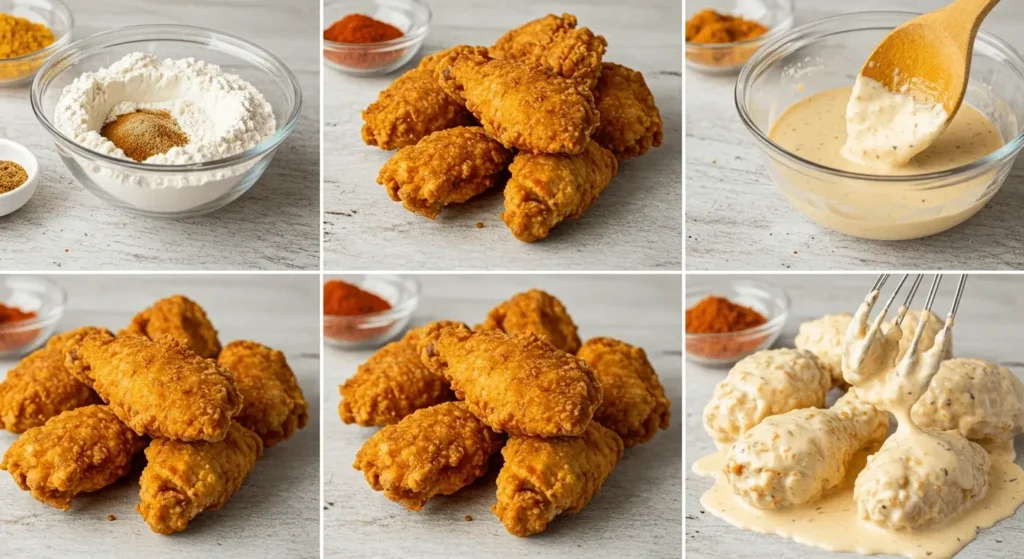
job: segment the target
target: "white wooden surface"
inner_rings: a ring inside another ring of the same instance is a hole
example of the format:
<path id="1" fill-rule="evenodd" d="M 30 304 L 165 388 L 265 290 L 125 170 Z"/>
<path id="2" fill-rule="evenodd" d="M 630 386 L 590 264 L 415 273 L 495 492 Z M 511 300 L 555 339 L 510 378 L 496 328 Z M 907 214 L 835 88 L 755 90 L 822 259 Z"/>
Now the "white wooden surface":
<path id="1" fill-rule="evenodd" d="M 17 487 L 7 472 L 0 472 L 0 556 L 5 557 L 207 557 L 231 555 L 243 557 L 319 557 L 319 279 L 316 275 L 66 276 L 52 277 L 68 291 L 68 307 L 58 329 L 66 330 L 85 325 L 97 325 L 117 330 L 127 324 L 133 314 L 160 298 L 181 292 L 204 306 L 223 344 L 240 338 L 259 341 L 284 352 L 310 404 L 310 424 L 288 441 L 267 450 L 239 490 L 220 511 L 205 513 L 193 521 L 185 532 L 170 537 L 154 534 L 133 509 L 138 502 L 138 474 L 134 474 L 97 493 L 77 498 L 71 510 L 65 513 L 38 502 Z M 4 452 L 17 436 L 0 430 L 0 452 Z M 0 360 L 0 371 L 6 372 L 15 362 Z M 117 516 L 117 521 L 107 521 L 108 513 Z"/>
<path id="2" fill-rule="evenodd" d="M 1024 160 L 1019 160 L 997 195 L 984 209 L 966 223 L 947 232 L 921 240 L 896 242 L 879 242 L 853 238 L 820 227 L 788 204 L 769 178 L 759 149 L 739 118 L 733 102 L 735 76 L 713 77 L 686 69 L 686 103 L 687 125 L 686 265 L 688 270 L 756 270 L 969 269 L 973 270 L 1018 269 L 1024 266 L 1024 223 L 1019 218 L 1024 209 Z M 860 0 L 853 5 L 841 2 L 814 2 L 797 0 L 797 24 L 854 11 L 894 10 L 926 12 L 949 3 L 944 0 Z M 1024 36 L 1019 32 L 1024 21 L 1024 3 L 1003 1 L 992 11 L 982 28 L 1024 50 Z M 690 3 L 688 12 L 700 8 L 694 3 Z"/>
<path id="3" fill-rule="evenodd" d="M 737 529 L 702 509 L 699 498 L 712 484 L 712 478 L 699 476 L 692 472 L 692 465 L 697 459 L 714 452 L 714 444 L 703 428 L 702 412 L 717 383 L 725 377 L 727 370 L 705 367 L 687 361 L 686 426 L 686 547 L 688 559 L 749 558 L 801 559 L 843 557 L 859 557 L 852 554 L 836 554 L 799 544 L 787 539 Z M 1024 310 L 1024 277 L 1012 276 L 970 276 L 958 314 L 953 336 L 955 356 L 978 358 L 1000 363 L 1024 378 L 1024 357 L 1021 353 L 1019 317 Z M 777 275 L 767 279 L 787 290 L 793 301 L 789 319 L 777 346 L 791 348 L 800 323 L 830 313 L 855 311 L 874 279 L 874 275 L 817 276 L 795 275 Z M 974 559 L 1017 556 L 1024 543 L 1024 507 L 1014 516 L 979 534 L 978 538 L 957 555 L 957 559 Z M 935 308 L 943 315 L 948 311 L 957 277 L 945 277 Z M 740 276 L 688 276 L 688 288 L 698 284 L 713 286 Z M 1017 437 L 1018 464 L 1024 465 L 1024 437 Z M 918 293 L 917 306 L 924 304 L 923 291 Z M 891 290 L 896 283 L 891 279 L 888 286 Z"/>
<path id="4" fill-rule="evenodd" d="M 681 552 L 681 327 L 681 279 L 677 276 L 554 276 L 474 276 L 421 276 L 424 296 L 413 320 L 414 327 L 438 319 L 462 320 L 472 325 L 481 321 L 491 307 L 515 293 L 537 286 L 561 298 L 580 330 L 581 339 L 607 335 L 644 347 L 673 403 L 671 428 L 659 432 L 651 442 L 628 450 L 600 492 L 579 514 L 563 517 L 553 522 L 545 533 L 528 538 L 510 536 L 489 510 L 495 501 L 495 470 L 455 496 L 433 498 L 420 513 L 411 512 L 370 489 L 360 472 L 351 467 L 357 451 L 376 429 L 343 424 L 337 415 L 338 387 L 372 351 L 345 352 L 329 346 L 325 348 L 324 527 L 325 557 L 365 558 L 446 557 L 620 557 L 680 558 Z"/>
<path id="5" fill-rule="evenodd" d="M 269 168 L 248 193 L 219 211 L 204 216 L 178 221 L 148 218 L 131 214 L 106 204 L 85 190 L 72 176 L 59 158 L 50 135 L 40 126 L 30 107 L 28 85 L 0 90 L 0 137 L 9 137 L 29 147 L 39 160 L 41 175 L 38 191 L 24 208 L 0 219 L 0 270 L 254 270 L 319 269 L 319 2 L 315 0 L 273 1 L 219 0 L 215 2 L 165 2 L 157 0 L 66 0 L 76 20 L 74 38 L 82 38 L 100 31 L 137 24 L 185 24 L 216 29 L 253 41 L 281 58 L 297 76 L 302 86 L 304 105 L 301 120 L 291 137 L 280 146 Z"/>
<path id="6" fill-rule="evenodd" d="M 499 217 L 504 202 L 500 191 L 494 190 L 464 205 L 447 209 L 434 222 L 409 212 L 390 200 L 375 178 L 392 153 L 367 146 L 361 141 L 362 112 L 401 72 L 374 78 L 350 77 L 326 66 L 324 70 L 324 249 L 326 270 L 600 270 L 681 269 L 681 216 L 681 3 L 677 0 L 661 0 L 627 4 L 616 0 L 545 2 L 534 0 L 506 3 L 475 0 L 432 2 L 433 24 L 420 55 L 460 44 L 490 45 L 506 30 L 547 14 L 569 12 L 577 16 L 581 25 L 605 36 L 609 44 L 605 58 L 641 71 L 656 100 L 665 125 L 663 146 L 620 166 L 619 174 L 582 219 L 560 225 L 547 240 L 527 245 L 516 240 Z"/>

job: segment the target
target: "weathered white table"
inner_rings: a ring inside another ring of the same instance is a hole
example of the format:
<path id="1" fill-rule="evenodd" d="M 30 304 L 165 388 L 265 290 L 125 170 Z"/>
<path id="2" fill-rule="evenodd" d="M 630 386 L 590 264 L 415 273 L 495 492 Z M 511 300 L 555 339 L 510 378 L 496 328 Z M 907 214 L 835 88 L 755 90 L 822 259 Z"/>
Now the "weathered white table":
<path id="1" fill-rule="evenodd" d="M 702 424 L 702 412 L 716 384 L 725 377 L 727 370 L 705 367 L 688 361 L 686 368 L 686 540 L 687 557 L 691 559 L 717 559 L 723 557 L 742 559 L 766 557 L 793 559 L 860 557 L 852 554 L 836 554 L 799 544 L 791 540 L 738 529 L 704 510 L 699 501 L 700 497 L 712 484 L 712 478 L 699 476 L 692 471 L 693 462 L 715 451 L 715 447 Z M 970 277 L 958 313 L 954 336 L 954 349 L 956 357 L 974 357 L 1000 363 L 1024 378 L 1024 358 L 1019 350 L 1019 317 L 1024 310 L 1024 278 L 1007 276 L 975 276 Z M 791 347 L 800 323 L 829 313 L 854 312 L 874 280 L 874 275 L 816 276 L 786 275 L 757 279 L 774 283 L 789 291 L 793 308 L 777 347 Z M 1017 556 L 1024 543 L 1024 507 L 1014 516 L 979 534 L 978 538 L 963 549 L 956 559 L 966 559 Z M 942 316 L 948 311 L 957 277 L 949 276 L 944 279 L 935 309 Z M 688 288 L 697 283 L 711 285 L 732 279 L 724 276 L 689 276 Z M 1018 464 L 1024 465 L 1024 437 L 1017 437 Z M 916 307 L 923 305 L 925 291 L 920 291 L 916 300 Z M 896 283 L 891 279 L 887 288 L 892 289 Z M 926 278 L 924 286 L 930 285 L 931 278 Z"/>
<path id="2" fill-rule="evenodd" d="M 739 118 L 733 102 L 735 76 L 713 77 L 686 69 L 686 189 L 686 265 L 688 270 L 752 270 L 969 269 L 973 270 L 1018 269 L 1024 266 L 1024 225 L 1019 218 L 1024 210 L 1024 161 L 1019 161 L 997 195 L 973 219 L 947 232 L 921 240 L 894 242 L 871 241 L 854 238 L 820 227 L 788 204 L 769 178 L 759 149 Z M 930 0 L 861 0 L 852 7 L 839 2 L 814 2 L 797 0 L 797 24 L 852 11 L 893 10 L 924 12 L 940 8 L 945 2 Z M 1024 19 L 1024 3 L 1002 2 L 994 10 L 982 27 L 1022 50 L 1024 38 L 1019 32 Z"/>
<path id="3" fill-rule="evenodd" d="M 565 516 L 553 522 L 545 533 L 524 539 L 509 535 L 488 508 L 495 503 L 495 470 L 455 496 L 433 498 L 420 513 L 411 512 L 370 489 L 360 472 L 351 467 L 357 450 L 377 429 L 342 424 L 337 414 L 338 387 L 372 351 L 346 352 L 329 346 L 325 348 L 324 526 L 325 556 L 346 558 L 454 556 L 467 557 L 653 557 L 678 559 L 681 554 L 681 373 L 680 369 L 681 289 L 679 276 L 482 276 L 421 276 L 424 297 L 413 321 L 415 326 L 439 319 L 463 320 L 471 325 L 481 321 L 491 307 L 515 293 L 537 286 L 561 298 L 580 330 L 581 339 L 607 335 L 644 347 L 672 402 L 672 425 L 646 444 L 628 450 L 597 496 L 578 514 Z"/>
<path id="4" fill-rule="evenodd" d="M 83 188 L 62 163 L 50 137 L 33 115 L 29 100 L 29 85 L 0 89 L 0 137 L 11 138 L 29 147 L 40 161 L 41 175 L 38 191 L 24 208 L 0 219 L 0 270 L 191 270 L 319 269 L 319 29 L 319 1 L 301 0 L 290 2 L 229 0 L 183 4 L 148 0 L 127 3 L 110 0 L 67 0 L 76 22 L 74 37 L 79 39 L 103 30 L 138 24 L 184 24 L 212 28 L 240 36 L 260 45 L 282 59 L 297 76 L 302 86 L 304 105 L 301 120 L 291 137 L 280 146 L 269 169 L 247 194 L 217 212 L 196 218 L 172 221 L 137 216 L 104 203 Z"/>
<path id="5" fill-rule="evenodd" d="M 208 512 L 195 519 L 185 532 L 169 537 L 153 533 L 134 509 L 139 497 L 138 474 L 134 473 L 98 493 L 77 497 L 71 510 L 65 513 L 37 501 L 17 487 L 7 472 L 0 472 L 0 557 L 144 557 L 167 556 L 208 557 L 217 556 L 314 558 L 319 556 L 319 329 L 319 279 L 315 276 L 78 276 L 58 276 L 53 279 L 68 291 L 68 307 L 59 327 L 61 331 L 87 325 L 97 325 L 119 330 L 134 314 L 157 299 L 181 292 L 204 306 L 223 344 L 240 338 L 259 341 L 284 352 L 310 404 L 310 424 L 290 440 L 267 450 L 241 488 L 220 511 Z M 16 436 L 0 430 L 0 452 L 5 452 Z M 2 375 L 16 363 L 0 361 Z M 107 521 L 108 513 L 117 516 L 117 521 Z"/>
<path id="6" fill-rule="evenodd" d="M 394 204 L 376 181 L 379 170 L 393 153 L 366 146 L 361 139 L 361 111 L 375 99 L 401 72 L 374 78 L 350 77 L 326 66 L 324 70 L 324 261 L 326 270 L 458 270 L 462 269 L 539 270 L 596 270 L 681 269 L 681 216 L 681 4 L 676 0 L 661 0 L 628 5 L 611 0 L 560 5 L 531 0 L 508 4 L 474 0 L 465 2 L 431 2 L 434 22 L 421 54 L 433 52 L 459 44 L 491 45 L 506 30 L 549 13 L 574 12 L 581 24 L 606 37 L 609 45 L 605 58 L 641 71 L 656 98 L 665 127 L 662 147 L 621 165 L 618 175 L 588 212 L 579 220 L 563 223 L 545 241 L 529 244 L 518 242 L 499 218 L 504 202 L 500 191 L 492 191 L 464 205 L 448 208 L 433 222 Z"/>

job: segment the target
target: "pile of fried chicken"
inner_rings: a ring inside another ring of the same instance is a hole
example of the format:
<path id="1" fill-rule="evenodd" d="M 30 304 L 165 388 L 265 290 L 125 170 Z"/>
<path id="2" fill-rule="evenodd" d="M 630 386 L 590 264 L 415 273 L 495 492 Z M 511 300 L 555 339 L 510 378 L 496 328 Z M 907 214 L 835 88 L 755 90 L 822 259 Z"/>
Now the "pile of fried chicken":
<path id="1" fill-rule="evenodd" d="M 182 531 L 201 512 L 220 509 L 241 485 L 265 449 L 286 440 L 308 423 L 308 404 L 282 353 L 255 342 L 238 340 L 221 347 L 217 333 L 201 306 L 180 294 L 160 300 L 137 315 L 117 336 L 104 328 L 84 327 L 52 337 L 46 345 L 21 361 L 0 384 L 0 428 L 22 435 L 5 452 L 0 467 L 10 473 L 16 483 L 38 500 L 66 512 L 77 494 L 98 491 L 130 473 L 137 458 L 144 450 L 146 463 L 141 475 L 140 502 L 136 509 L 153 531 L 164 535 Z"/>
<path id="2" fill-rule="evenodd" d="M 417 66 L 397 79 L 363 113 L 362 137 L 367 144 L 398 152 L 382 167 L 377 180 L 394 200 L 409 210 L 434 220 L 444 206 L 465 202 L 491 188 L 504 185 L 505 207 L 501 217 L 518 240 L 531 242 L 546 238 L 560 222 L 581 217 L 617 174 L 619 161 L 641 155 L 662 143 L 663 125 L 653 97 L 641 73 L 617 64 L 602 61 L 607 45 L 605 38 L 579 26 L 574 15 L 546 16 L 509 31 L 491 47 L 457 46 L 424 58 Z"/>
<path id="3" fill-rule="evenodd" d="M 500 450 L 504 461 L 497 479 L 497 503 L 491 508 L 510 534 L 525 536 L 541 533 L 559 513 L 580 511 L 599 490 L 620 459 L 624 448 L 645 443 L 670 424 L 670 402 L 643 349 L 614 339 L 598 337 L 581 344 L 575 324 L 560 301 L 548 293 L 536 289 L 516 295 L 492 309 L 483 323 L 472 329 L 459 322 L 439 321 L 411 330 L 402 339 L 382 347 L 341 386 L 339 412 L 343 423 L 383 427 L 359 449 L 354 464 L 374 490 L 416 512 L 433 496 L 454 494 L 487 473 L 491 456 Z"/>

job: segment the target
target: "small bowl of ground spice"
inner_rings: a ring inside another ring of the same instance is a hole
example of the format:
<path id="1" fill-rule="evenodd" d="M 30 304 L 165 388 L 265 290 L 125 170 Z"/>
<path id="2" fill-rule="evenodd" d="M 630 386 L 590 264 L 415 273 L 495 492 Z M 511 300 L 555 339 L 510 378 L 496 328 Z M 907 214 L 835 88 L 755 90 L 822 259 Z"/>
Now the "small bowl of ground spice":
<path id="1" fill-rule="evenodd" d="M 41 278 L 29 276 L 0 276 L 0 359 L 20 358 L 42 345 L 52 334 L 64 311 L 67 296 L 64 290 L 51 281 Z"/>
<path id="2" fill-rule="evenodd" d="M 324 22 L 327 27 L 323 32 L 323 47 L 324 59 L 327 65 L 346 74 L 368 76 L 387 74 L 404 65 L 418 52 L 429 31 L 432 14 L 429 8 L 422 0 L 328 0 L 324 5 Z"/>
<path id="3" fill-rule="evenodd" d="M 378 347 L 398 336 L 405 328 L 418 305 L 420 289 L 419 285 L 414 279 L 393 275 L 374 274 L 358 277 L 332 278 L 324 283 L 323 311 L 324 339 L 329 345 L 352 349 Z"/>
<path id="4" fill-rule="evenodd" d="M 781 288 L 763 282 L 750 280 L 722 280 L 690 283 L 686 293 L 686 353 L 688 359 L 701 364 L 719 366 L 727 366 L 753 353 L 770 347 L 779 336 L 788 317 L 790 306 L 790 298 Z"/>
<path id="5" fill-rule="evenodd" d="M 69 43 L 74 22 L 70 10 L 61 2 L 54 0 L 0 0 L 0 86 L 18 85 L 30 82 L 36 73 L 53 53 Z"/>
<path id="6" fill-rule="evenodd" d="M 688 66 L 707 73 L 718 74 L 736 73 L 762 45 L 790 29 L 794 22 L 794 0 L 712 0 L 699 3 L 690 2 L 687 7 L 695 10 L 686 20 L 686 60 Z"/>
<path id="7" fill-rule="evenodd" d="M 38 161 L 32 152 L 22 145 L 7 139 L 0 139 L 0 216 L 10 214 L 24 206 L 36 191 L 39 173 Z"/>

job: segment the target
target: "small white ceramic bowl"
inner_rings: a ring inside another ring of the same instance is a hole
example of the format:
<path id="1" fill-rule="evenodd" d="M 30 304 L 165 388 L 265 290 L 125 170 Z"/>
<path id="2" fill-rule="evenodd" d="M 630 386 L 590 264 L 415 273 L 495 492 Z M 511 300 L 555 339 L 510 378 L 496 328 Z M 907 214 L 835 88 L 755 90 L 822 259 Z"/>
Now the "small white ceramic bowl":
<path id="1" fill-rule="evenodd" d="M 28 179 L 24 184 L 9 192 L 0 194 L 0 216 L 8 215 L 24 206 L 36 191 L 39 173 L 39 167 L 38 162 L 34 154 L 21 144 L 7 139 L 0 139 L 0 160 L 12 161 L 22 166 L 28 175 Z"/>

